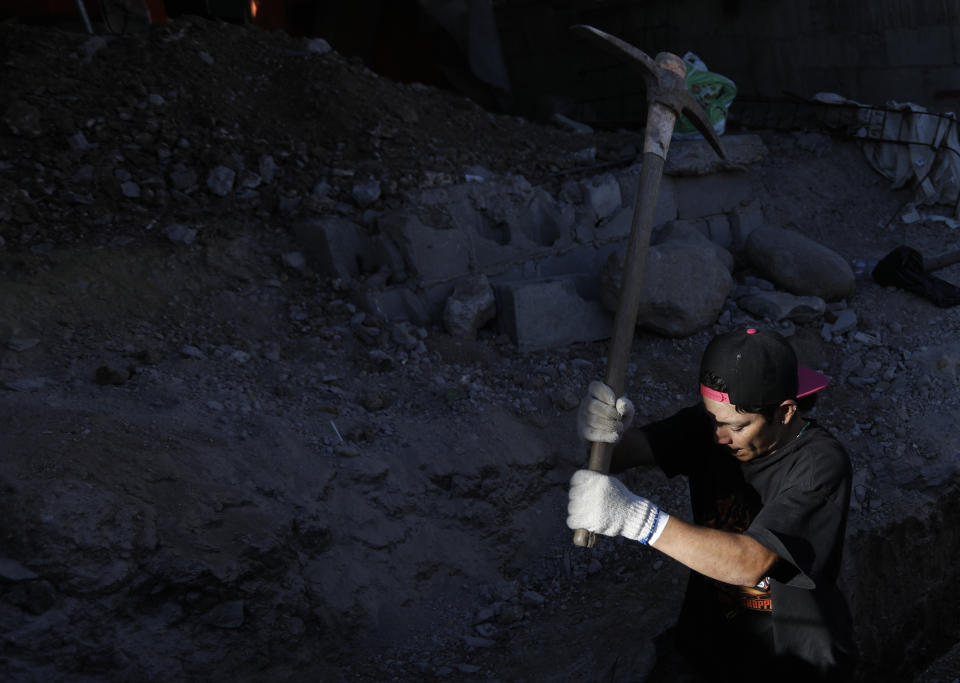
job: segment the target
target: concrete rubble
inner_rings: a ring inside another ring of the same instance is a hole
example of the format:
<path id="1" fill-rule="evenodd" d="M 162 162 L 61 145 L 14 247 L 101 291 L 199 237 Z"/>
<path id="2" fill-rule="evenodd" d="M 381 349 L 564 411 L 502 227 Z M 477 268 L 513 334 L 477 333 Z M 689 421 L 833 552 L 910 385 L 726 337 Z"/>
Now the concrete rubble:
<path id="1" fill-rule="evenodd" d="M 365 292 L 368 309 L 391 320 L 411 320 L 422 325 L 442 320 L 455 288 L 479 275 L 489 279 L 497 296 L 494 325 L 523 349 L 549 348 L 608 337 L 618 299 L 619 263 L 631 230 L 632 204 L 639 167 L 631 166 L 618 174 L 608 173 L 565 185 L 557 198 L 517 176 L 450 185 L 411 196 L 411 208 L 378 216 L 373 227 L 334 217 L 311 219 L 296 232 L 315 269 L 322 274 L 358 281 L 374 278 L 379 284 Z M 658 202 L 655 231 L 647 265 L 649 272 L 637 325 L 668 336 L 689 336 L 714 324 L 734 284 L 730 275 L 738 259 L 780 287 L 782 291 L 739 299 L 757 317 L 772 321 L 817 319 L 825 310 L 823 303 L 853 295 L 854 271 L 839 255 L 792 230 L 766 227 L 761 206 L 747 200 L 751 181 L 744 169 L 765 156 L 764 145 L 755 134 L 724 137 L 731 162 L 721 163 L 705 159 L 704 142 L 677 141 Z M 545 325 L 543 320 L 563 318 L 563 324 Z"/>

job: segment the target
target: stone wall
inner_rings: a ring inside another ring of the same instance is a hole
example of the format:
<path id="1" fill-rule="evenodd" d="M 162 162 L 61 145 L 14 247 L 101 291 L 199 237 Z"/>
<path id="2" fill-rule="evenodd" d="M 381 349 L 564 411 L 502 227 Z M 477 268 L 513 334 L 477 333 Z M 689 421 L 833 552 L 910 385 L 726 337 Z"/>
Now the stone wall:
<path id="1" fill-rule="evenodd" d="M 681 55 L 690 50 L 702 58 L 711 70 L 735 80 L 742 99 L 755 96 L 780 97 L 787 93 L 809 97 L 820 91 L 834 92 L 867 104 L 882 105 L 891 100 L 915 102 L 936 111 L 960 110 L 960 3 L 956 0 L 708 0 L 652 0 L 648 2 L 568 0 L 560 3 L 543 0 L 518 0 L 498 4 L 496 17 L 516 102 L 529 116 L 557 111 L 586 121 L 619 124 L 641 120 L 644 112 L 644 91 L 640 77 L 610 56 L 570 34 L 569 25 L 587 23 L 627 40 L 652 56 L 663 49 Z"/>

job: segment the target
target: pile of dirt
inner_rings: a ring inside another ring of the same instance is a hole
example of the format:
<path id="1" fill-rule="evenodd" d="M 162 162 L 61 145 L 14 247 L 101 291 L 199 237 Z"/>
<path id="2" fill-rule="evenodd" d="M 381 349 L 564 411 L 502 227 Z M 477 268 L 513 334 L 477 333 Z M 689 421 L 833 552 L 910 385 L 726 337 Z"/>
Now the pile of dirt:
<path id="1" fill-rule="evenodd" d="M 341 215 L 362 224 L 409 201 L 407 191 L 457 181 L 477 166 L 497 175 L 516 174 L 553 192 L 571 171 L 636 152 L 636 131 L 579 134 L 485 111 L 454 93 L 383 79 L 320 42 L 187 17 L 143 34 L 111 38 L 13 24 L 0 26 L 0 279 L 0 490 L 0 627 L 0 661 L 15 680 L 254 680 L 271 677 L 359 680 L 503 679 L 564 680 L 617 666 L 617 651 L 668 626 L 684 584 L 685 570 L 651 552 L 611 541 L 589 551 L 574 550 L 563 522 L 566 480 L 584 458 L 573 433 L 573 410 L 588 381 L 603 376 L 605 345 L 592 343 L 522 355 L 491 328 L 474 340 L 453 339 L 440 329 L 381 320 L 358 307 L 355 284 L 332 280 L 302 264 L 289 227 L 306 215 Z M 869 343 L 850 336 L 824 342 L 818 322 L 790 328 L 805 360 L 835 377 L 824 419 L 849 445 L 859 475 L 854 527 L 897 509 L 872 497 L 880 460 L 938 451 L 956 405 L 954 339 L 960 316 L 864 280 L 850 307 Z M 907 191 L 892 192 L 852 144 L 814 134 L 762 132 L 771 154 L 751 170 L 768 221 L 803 232 L 851 259 L 875 260 L 904 240 L 928 254 L 947 248 L 941 228 L 893 222 Z M 628 382 L 643 419 L 661 417 L 692 401 L 698 355 L 714 329 L 683 340 L 638 334 Z M 649 476 L 633 482 L 672 513 L 686 510 L 683 485 Z M 372 180 L 382 189 L 374 199 L 356 190 Z M 758 322 L 731 307 L 731 323 Z"/>

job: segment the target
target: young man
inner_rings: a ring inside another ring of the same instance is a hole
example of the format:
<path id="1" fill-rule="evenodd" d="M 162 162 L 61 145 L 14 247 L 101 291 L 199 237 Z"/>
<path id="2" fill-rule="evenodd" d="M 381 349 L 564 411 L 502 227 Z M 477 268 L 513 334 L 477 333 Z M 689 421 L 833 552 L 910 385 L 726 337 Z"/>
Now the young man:
<path id="1" fill-rule="evenodd" d="M 624 535 L 656 549 L 692 569 L 678 624 L 657 644 L 675 643 L 674 662 L 696 662 L 702 680 L 848 681 L 852 673 L 853 647 L 849 610 L 837 587 L 851 488 L 851 464 L 843 446 L 816 422 L 799 416 L 799 407 L 827 384 L 825 376 L 798 365 L 792 346 L 778 333 L 751 329 L 718 335 L 706 348 L 701 363 L 701 402 L 664 420 L 629 430 L 634 408 L 627 397 L 616 398 L 606 384 L 593 382 L 578 415 L 578 431 L 585 440 L 615 443 L 611 469 L 615 473 L 637 465 L 656 464 L 669 476 L 688 476 L 694 523 L 685 522 L 629 491 L 617 478 L 582 469 L 573 475 L 569 496 L 567 526 L 610 536 Z"/>

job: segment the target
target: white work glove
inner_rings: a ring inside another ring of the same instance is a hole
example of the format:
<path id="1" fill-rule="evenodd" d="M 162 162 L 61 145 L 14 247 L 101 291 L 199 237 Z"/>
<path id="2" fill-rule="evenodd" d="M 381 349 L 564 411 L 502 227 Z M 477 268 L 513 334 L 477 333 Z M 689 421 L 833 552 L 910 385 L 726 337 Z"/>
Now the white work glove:
<path id="1" fill-rule="evenodd" d="M 649 500 L 634 494 L 617 478 L 589 470 L 582 469 L 575 472 L 570 482 L 567 525 L 572 529 L 585 529 L 591 532 L 614 537 L 620 535 L 640 542 L 645 545 L 653 543 L 659 538 L 670 516 Z"/>
<path id="2" fill-rule="evenodd" d="M 617 399 L 612 389 L 603 382 L 594 381 L 589 384 L 587 396 L 581 401 L 577 421 L 577 432 L 582 439 L 592 442 L 617 443 L 628 428 L 633 419 L 635 411 L 633 404 L 625 395 Z"/>

